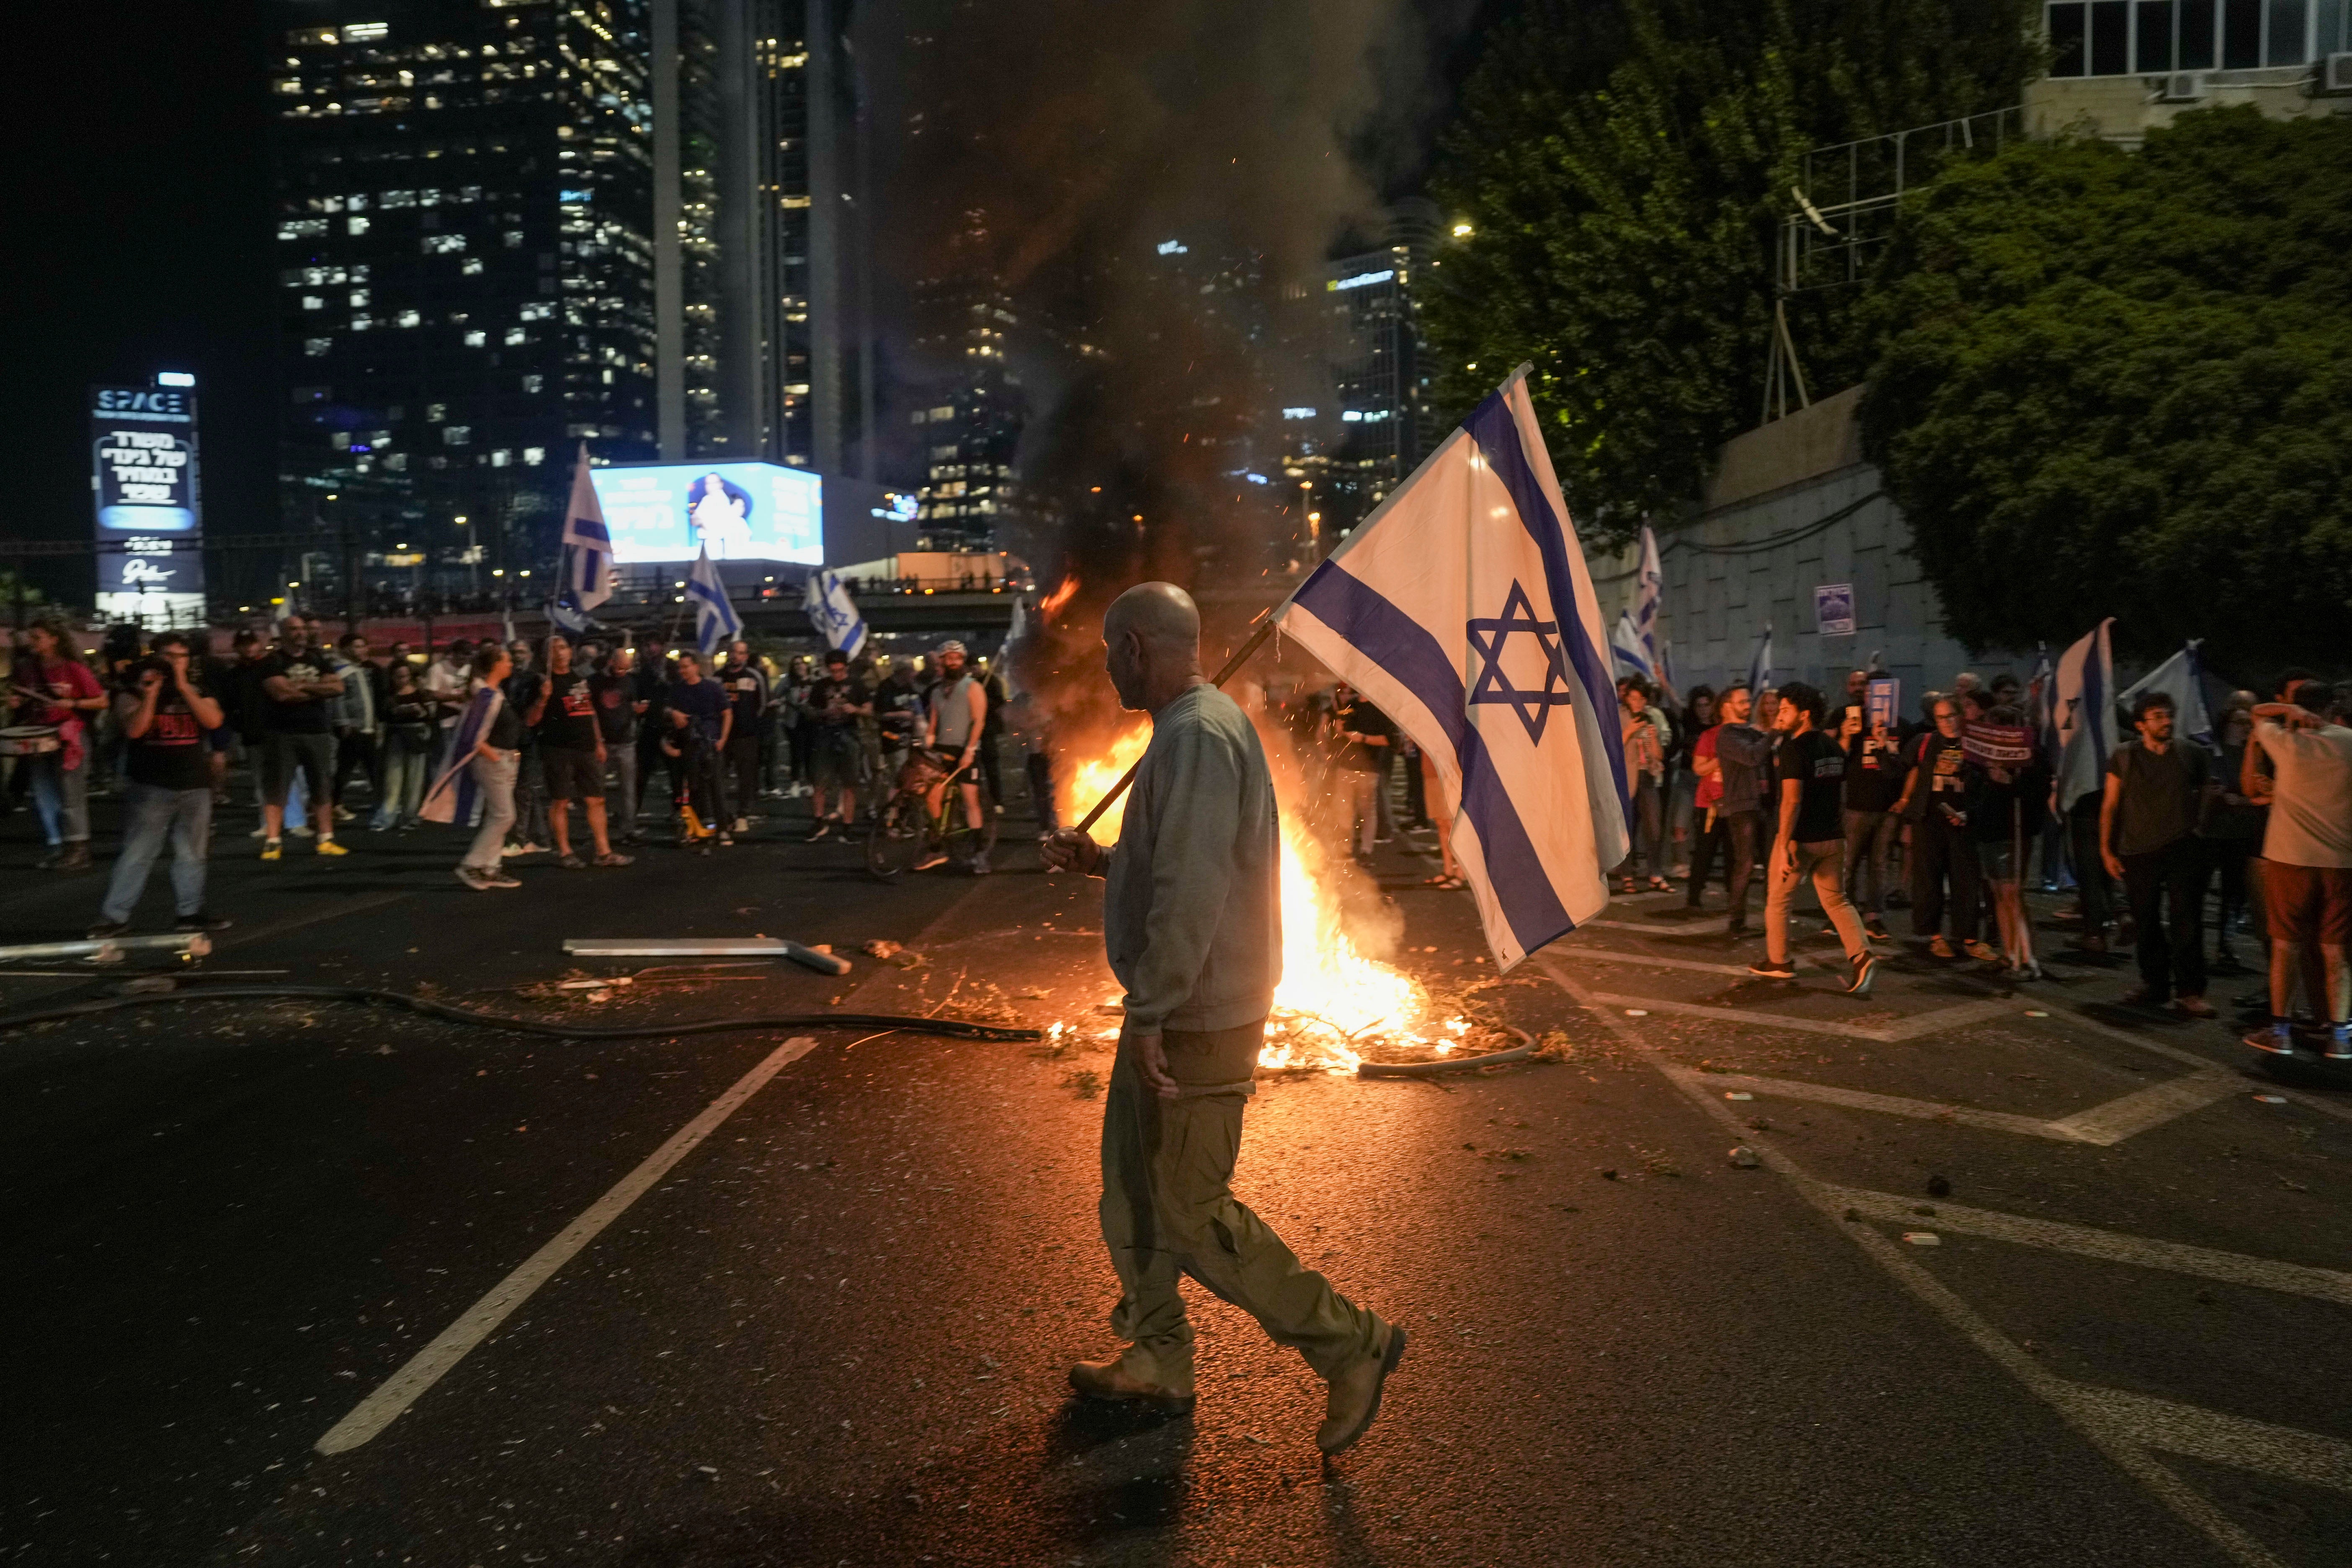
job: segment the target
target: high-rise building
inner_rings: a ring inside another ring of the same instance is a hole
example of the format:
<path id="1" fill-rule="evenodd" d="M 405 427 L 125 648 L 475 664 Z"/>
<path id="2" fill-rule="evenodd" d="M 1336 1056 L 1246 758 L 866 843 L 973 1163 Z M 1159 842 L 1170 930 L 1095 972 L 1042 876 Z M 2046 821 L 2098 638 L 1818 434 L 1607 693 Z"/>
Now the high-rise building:
<path id="1" fill-rule="evenodd" d="M 1415 198 L 1394 205 L 1385 214 L 1386 244 L 1333 258 L 1306 297 L 1322 294 L 1330 377 L 1330 406 L 1299 413 L 1285 472 L 1312 492 L 1321 538 L 1330 540 L 1360 521 L 1413 470 L 1436 439 L 1422 345 L 1416 280 L 1424 279 L 1439 233 L 1440 216 L 1433 205 Z"/>
<path id="2" fill-rule="evenodd" d="M 1030 410 L 1020 371 L 1013 361 L 1036 329 L 992 273 L 977 269 L 917 282 L 913 355 L 919 377 L 914 395 L 922 404 L 911 411 L 924 478 L 918 493 L 918 523 L 925 549 L 962 552 L 992 550 L 1002 528 L 1022 514 L 1023 498 L 1015 469 L 1017 449 Z"/>
<path id="3" fill-rule="evenodd" d="M 323 573 L 350 561 L 423 561 L 421 581 L 446 587 L 545 568 L 572 457 L 583 439 L 597 461 L 764 459 L 839 472 L 866 427 L 864 310 L 852 286 L 864 223 L 855 158 L 857 108 L 833 0 L 279 0 L 283 56 L 274 79 L 285 409 L 280 472 L 288 526 L 321 525 Z"/>

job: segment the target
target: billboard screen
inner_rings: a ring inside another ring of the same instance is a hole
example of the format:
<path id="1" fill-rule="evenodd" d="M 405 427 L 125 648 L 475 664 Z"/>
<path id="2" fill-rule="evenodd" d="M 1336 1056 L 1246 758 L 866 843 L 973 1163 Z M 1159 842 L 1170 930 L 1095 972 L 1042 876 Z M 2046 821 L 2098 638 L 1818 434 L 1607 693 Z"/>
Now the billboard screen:
<path id="1" fill-rule="evenodd" d="M 620 564 L 692 561 L 706 546 L 713 560 L 760 560 L 819 565 L 824 562 L 822 481 L 814 472 L 764 462 L 598 467 L 589 471 Z"/>
<path id="2" fill-rule="evenodd" d="M 204 593 L 194 393 L 184 386 L 93 388 L 90 407 L 95 524 L 98 543 L 98 607 L 102 615 L 170 624 L 203 615 Z"/>

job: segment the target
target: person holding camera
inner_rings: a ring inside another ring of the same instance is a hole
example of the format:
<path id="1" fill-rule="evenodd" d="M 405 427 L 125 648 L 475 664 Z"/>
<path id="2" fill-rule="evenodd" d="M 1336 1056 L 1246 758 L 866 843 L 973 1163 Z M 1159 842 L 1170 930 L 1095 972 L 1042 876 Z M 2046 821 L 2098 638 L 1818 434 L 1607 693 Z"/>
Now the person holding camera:
<path id="1" fill-rule="evenodd" d="M 100 921 L 88 931 L 94 940 L 125 933 L 166 839 L 171 842 L 176 931 L 193 932 L 224 929 L 229 922 L 206 914 L 204 904 L 214 796 L 206 736 L 226 721 L 220 701 L 207 689 L 202 670 L 192 664 L 189 638 L 183 632 L 158 633 L 150 657 L 126 671 L 125 689 L 116 697 L 116 714 L 126 745 L 123 844 L 103 900 Z"/>

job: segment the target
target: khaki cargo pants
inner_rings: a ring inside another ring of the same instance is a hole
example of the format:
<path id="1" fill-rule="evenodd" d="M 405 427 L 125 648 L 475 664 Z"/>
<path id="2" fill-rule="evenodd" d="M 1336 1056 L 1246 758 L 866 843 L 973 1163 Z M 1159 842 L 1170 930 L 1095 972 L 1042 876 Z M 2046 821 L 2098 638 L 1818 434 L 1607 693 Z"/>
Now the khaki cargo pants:
<path id="1" fill-rule="evenodd" d="M 1127 1356 L 1129 1371 L 1171 1386 L 1191 1386 L 1193 1336 L 1179 1290 L 1179 1274 L 1188 1275 L 1218 1297 L 1251 1313 L 1276 1342 L 1297 1349 L 1316 1373 L 1327 1378 L 1375 1352 L 1378 1318 L 1339 1295 L 1321 1274 L 1307 1269 L 1276 1234 L 1231 1193 L 1230 1184 L 1265 1025 L 1203 1033 L 1167 1031 L 1162 1039 L 1171 1075 L 1185 1090 L 1174 1100 L 1161 1100 L 1147 1086 L 1123 1039 L 1108 1087 L 1102 1140 L 1101 1228 L 1124 1293 L 1110 1320 L 1114 1331 L 1137 1348 Z"/>

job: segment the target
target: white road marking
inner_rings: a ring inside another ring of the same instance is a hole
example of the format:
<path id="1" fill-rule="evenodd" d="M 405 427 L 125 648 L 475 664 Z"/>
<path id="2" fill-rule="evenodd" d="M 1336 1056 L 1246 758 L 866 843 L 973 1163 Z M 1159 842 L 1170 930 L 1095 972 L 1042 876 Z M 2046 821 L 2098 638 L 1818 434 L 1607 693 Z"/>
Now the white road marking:
<path id="1" fill-rule="evenodd" d="M 816 1043 L 813 1037 L 795 1037 L 784 1041 L 576 1219 L 515 1269 L 383 1384 L 315 1444 L 318 1451 L 330 1455 L 346 1452 L 373 1439 L 488 1336 L 519 1307 L 784 1067 L 807 1053 Z"/>
<path id="2" fill-rule="evenodd" d="M 2054 1129 L 2088 1142 L 2106 1147 L 2242 1091 L 2243 1082 L 2234 1074 L 2214 1068 L 2150 1086 L 2053 1123 Z"/>
<path id="3" fill-rule="evenodd" d="M 2033 1394 L 2180 1518 L 2198 1529 L 2242 1568 L 2288 1568 L 2284 1562 L 2148 1452 L 2148 1442 L 2109 1414 L 2116 1405 L 2086 1399 L 2083 1388 L 2054 1376 L 1979 1315 L 1923 1266 L 1874 1228 L 1843 1222 L 1843 1205 L 1832 1196 L 1835 1189 L 1811 1177 L 1769 1139 L 1748 1128 L 1737 1113 L 1703 1086 L 1675 1079 L 1670 1067 L 1634 1026 L 1605 1008 L 1556 963 L 1541 952 L 1532 955 L 1552 979 L 1628 1046 L 1649 1059 L 1708 1116 L 1756 1151 L 1763 1165 L 1788 1179 L 1801 1194 L 1914 1296 Z M 2230 1462 L 2243 1467 L 2268 1450 L 2250 1447 Z"/>
<path id="4" fill-rule="evenodd" d="M 1646 921 L 1624 921 L 1599 918 L 1586 921 L 1577 929 L 1583 930 L 1595 928 L 1628 931 L 1654 936 L 1668 936 L 1725 933 L 1728 929 L 1728 916 L 1722 916 L 1670 925 Z"/>
<path id="5" fill-rule="evenodd" d="M 1706 1072 L 1667 1065 L 1661 1068 L 1679 1084 L 1702 1086 L 1707 1090 L 1741 1089 L 1769 1097 L 1801 1100 L 1918 1120 L 1936 1121 L 2064 1142 L 2085 1142 L 2045 1121 L 2016 1114 L 1975 1110 L 1968 1107 L 1851 1089 L 1808 1081 Z"/>
<path id="6" fill-rule="evenodd" d="M 2107 1024 L 2081 1013 L 2069 1014 L 2070 1022 L 2123 1044 L 2130 1045 L 2191 1065 L 2211 1068 L 2218 1066 L 2209 1058 L 2171 1044 Z M 2352 1104 L 2338 1099 L 2332 1099 L 2287 1085 L 2273 1082 L 2268 1085 L 2269 1091 L 2282 1095 L 2306 1108 L 2345 1120 L 2352 1120 Z"/>
<path id="7" fill-rule="evenodd" d="M 2323 1435 L 2110 1388 L 2061 1383 L 2057 1396 L 2084 1425 L 2106 1427 L 2121 1439 L 2151 1448 L 2234 1468 L 2274 1475 L 2310 1486 L 2352 1493 L 2352 1444 Z"/>
<path id="8" fill-rule="evenodd" d="M 1827 1035 L 1885 1044 L 1901 1043 L 1940 1032 L 2015 1014 L 2014 1001 L 2000 999 L 1964 1003 L 1914 1014 L 1881 1026 L 1796 1017 L 1758 1010 L 1685 1003 L 1635 995 L 1593 993 L 1594 1000 L 1615 1005 L 1641 1005 L 1655 1010 L 1746 1025 Z"/>
<path id="9" fill-rule="evenodd" d="M 2094 1227 L 1957 1205 L 1939 1200 L 1934 1203 L 1934 1223 L 1942 1231 L 1972 1235 L 2093 1258 L 2308 1297 L 2352 1308 L 2352 1274 L 2171 1242 Z M 1832 1201 L 1881 1222 L 1910 1225 L 1916 1217 L 1917 1197 L 1825 1184 L 1822 1188 Z"/>
<path id="10" fill-rule="evenodd" d="M 1566 944 L 1566 950 L 1560 956 L 1580 961 L 1698 973 L 1717 973 L 1742 979 L 1755 978 L 1746 965 L 1720 963 L 1634 952 L 1576 944 Z M 1833 958 L 1802 954 L 1794 955 L 1794 962 L 1811 964 L 1833 973 L 1844 973 L 1848 967 L 1842 952 Z"/>

